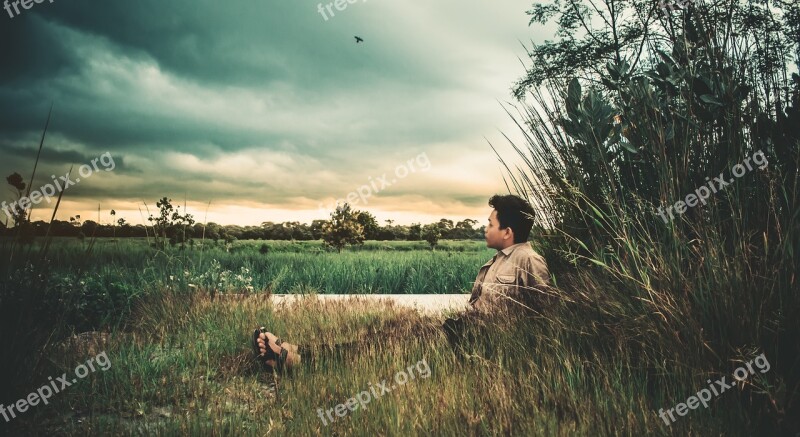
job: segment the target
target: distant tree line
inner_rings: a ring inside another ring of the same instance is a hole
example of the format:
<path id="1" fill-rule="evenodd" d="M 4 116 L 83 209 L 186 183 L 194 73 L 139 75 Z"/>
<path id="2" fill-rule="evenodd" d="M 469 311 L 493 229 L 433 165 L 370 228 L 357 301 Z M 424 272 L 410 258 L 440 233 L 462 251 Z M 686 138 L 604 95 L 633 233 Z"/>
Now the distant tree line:
<path id="1" fill-rule="evenodd" d="M 132 224 L 121 218 L 112 224 L 100 224 L 92 220 L 81 220 L 80 216 L 71 217 L 71 221 L 55 220 L 50 224 L 42 220 L 30 222 L 30 235 L 44 237 L 47 233 L 50 225 L 50 236 L 83 238 L 102 237 L 115 237 L 119 238 L 138 237 L 148 237 L 171 245 L 180 244 L 185 241 L 205 239 L 207 240 L 231 242 L 235 240 L 320 240 L 323 235 L 323 226 L 331 220 L 314 220 L 309 224 L 292 221 L 279 223 L 264 222 L 257 226 L 220 225 L 212 222 L 205 224 L 194 222 L 190 215 L 167 209 L 168 215 L 153 216 L 152 225 Z M 477 221 L 471 219 L 455 222 L 444 218 L 430 224 L 395 225 L 393 220 L 387 220 L 384 225 L 380 225 L 372 214 L 359 210 L 356 219 L 363 228 L 364 240 L 381 240 L 385 241 L 398 240 L 417 241 L 426 240 L 426 233 L 438 232 L 441 239 L 469 240 L 483 238 L 484 227 L 475 228 Z M 14 235 L 14 228 L 7 228 L 0 222 L 0 235 Z"/>

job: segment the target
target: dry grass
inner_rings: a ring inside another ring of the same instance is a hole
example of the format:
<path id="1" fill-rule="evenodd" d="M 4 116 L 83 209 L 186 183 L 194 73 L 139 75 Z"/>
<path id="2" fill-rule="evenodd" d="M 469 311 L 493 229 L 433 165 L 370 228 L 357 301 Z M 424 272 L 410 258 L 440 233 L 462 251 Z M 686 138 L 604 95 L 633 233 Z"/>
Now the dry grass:
<path id="1" fill-rule="evenodd" d="M 18 432 L 95 435 L 185 434 L 244 435 L 292 434 L 305 435 L 489 435 L 662 434 L 669 431 L 652 411 L 667 392 L 690 390 L 673 384 L 688 375 L 681 369 L 671 369 L 671 375 L 653 376 L 649 369 L 636 366 L 635 352 L 617 344 L 598 342 L 605 334 L 587 331 L 589 313 L 572 302 L 554 305 L 545 316 L 485 321 L 484 328 L 472 327 L 462 355 L 452 351 L 439 327 L 442 317 L 426 317 L 406 308 L 359 299 L 329 302 L 305 299 L 277 310 L 263 297 L 213 301 L 165 291 L 137 306 L 133 329 L 89 336 L 93 345 L 101 339 L 113 366 L 107 372 L 96 372 L 53 398 L 49 407 L 37 407 L 17 419 Z M 286 340 L 323 349 L 327 344 L 356 341 L 343 355 L 326 355 L 278 380 L 277 394 L 270 390 L 269 379 L 251 359 L 249 339 L 253 328 L 261 323 Z M 319 418 L 317 408 L 330 409 L 422 359 L 430 368 L 430 377 L 411 381 L 326 426 Z M 699 411 L 672 427 L 690 434 L 723 433 L 744 422 L 736 394 L 723 399 L 710 411 Z M 76 342 L 48 373 L 56 376 L 87 360 L 90 350 Z M 650 377 L 665 385 L 654 389 Z M 632 329 L 634 325 L 612 329 Z"/>

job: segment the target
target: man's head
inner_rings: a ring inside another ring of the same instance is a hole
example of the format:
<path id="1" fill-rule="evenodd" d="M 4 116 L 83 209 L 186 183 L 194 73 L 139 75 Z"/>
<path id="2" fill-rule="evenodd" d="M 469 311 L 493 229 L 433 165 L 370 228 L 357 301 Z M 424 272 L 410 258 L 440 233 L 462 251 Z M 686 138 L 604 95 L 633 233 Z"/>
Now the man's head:
<path id="1" fill-rule="evenodd" d="M 489 223 L 486 228 L 485 235 L 487 247 L 502 250 L 514 244 L 527 242 L 533 223 L 532 219 L 534 212 L 529 203 L 520 197 L 513 195 L 493 195 L 489 201 L 489 206 L 494 208 L 489 218 Z"/>

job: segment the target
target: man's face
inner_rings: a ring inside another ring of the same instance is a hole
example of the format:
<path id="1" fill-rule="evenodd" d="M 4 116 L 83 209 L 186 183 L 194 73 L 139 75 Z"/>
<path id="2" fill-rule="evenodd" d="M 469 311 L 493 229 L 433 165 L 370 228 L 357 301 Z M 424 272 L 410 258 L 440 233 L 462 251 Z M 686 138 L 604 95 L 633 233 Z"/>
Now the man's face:
<path id="1" fill-rule="evenodd" d="M 510 227 L 504 229 L 500 229 L 500 224 L 497 218 L 497 211 L 494 209 L 489 217 L 489 222 L 485 229 L 485 236 L 487 247 L 499 250 L 501 250 L 510 245 L 509 243 L 513 243 L 513 233 Z"/>

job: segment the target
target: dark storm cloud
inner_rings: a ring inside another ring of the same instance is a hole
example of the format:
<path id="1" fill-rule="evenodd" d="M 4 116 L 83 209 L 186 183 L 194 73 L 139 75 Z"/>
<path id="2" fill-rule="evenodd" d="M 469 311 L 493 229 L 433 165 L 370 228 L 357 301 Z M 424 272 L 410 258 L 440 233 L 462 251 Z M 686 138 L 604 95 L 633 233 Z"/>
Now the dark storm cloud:
<path id="1" fill-rule="evenodd" d="M 271 11 L 262 2 L 257 11 L 251 6 L 238 7 L 218 2 L 177 1 L 169 2 L 100 2 L 77 1 L 55 3 L 25 13 L 3 28 L 4 39 L 21 43 L 2 45 L 2 77 L 6 80 L 2 92 L 0 131 L 10 135 L 41 129 L 40 121 L 50 102 L 55 100 L 57 116 L 52 126 L 75 141 L 93 145 L 153 147 L 191 147 L 191 143 L 201 141 L 231 150 L 256 142 L 278 141 L 279 135 L 269 136 L 262 132 L 233 131 L 225 126 L 216 126 L 178 114 L 164 114 L 157 108 L 136 106 L 136 89 L 129 89 L 131 102 L 94 95 L 91 90 L 98 80 L 77 55 L 75 44 L 89 50 L 113 50 L 115 55 L 141 61 L 149 60 L 164 71 L 197 83 L 211 82 L 210 87 L 246 84 L 262 89 L 275 81 L 295 80 L 298 72 L 321 78 L 308 62 L 297 62 L 289 72 L 292 55 L 301 60 L 316 50 L 304 34 L 314 30 L 295 26 L 284 14 L 299 13 L 274 4 Z M 299 91 L 309 93 L 321 81 L 308 79 Z M 285 54 L 274 49 L 278 41 L 283 46 L 288 46 Z M 111 85 L 126 91 L 126 82 Z M 71 82 L 54 84 L 60 78 Z"/>
<path id="2" fill-rule="evenodd" d="M 32 16 L 27 19 L 7 22 L 8 17 L 0 15 L 3 22 L 0 28 L 0 58 L 2 62 L 0 66 L 0 82 L 5 87 L 19 90 L 32 83 L 48 79 L 63 74 L 71 74 L 78 70 L 79 66 L 73 52 L 68 48 L 63 46 L 54 33 L 50 31 L 51 25 L 36 17 Z"/>
<path id="3" fill-rule="evenodd" d="M 205 0 L 133 1 L 111 0 L 58 0 L 39 4 L 12 19 L 0 14 L 0 149 L 2 174 L 29 167 L 51 103 L 55 106 L 42 159 L 43 171 L 55 171 L 69 163 L 80 164 L 110 149 L 119 168 L 99 181 L 85 184 L 71 195 L 122 199 L 157 198 L 164 192 L 188 192 L 198 199 L 289 201 L 301 197 L 337 196 L 421 150 L 454 161 L 477 152 L 492 156 L 480 139 L 497 124 L 488 114 L 500 113 L 494 89 L 504 94 L 519 72 L 500 76 L 493 70 L 499 59 L 518 65 L 512 54 L 495 55 L 497 47 L 516 45 L 508 24 L 513 19 L 524 32 L 527 1 L 517 0 L 513 6 L 464 5 L 454 0 L 413 6 L 404 1 L 358 2 L 326 22 L 316 13 L 316 3 L 278 0 L 221 2 Z M 397 194 L 419 194 L 422 188 L 436 202 L 485 203 L 462 184 L 426 184 L 424 178 L 409 182 Z M 357 31 L 367 40 L 357 46 L 352 38 Z M 485 13 L 496 9 L 504 13 L 499 17 Z M 469 158 L 469 166 L 487 161 Z"/>
<path id="4" fill-rule="evenodd" d="M 221 83 L 252 83 L 255 79 L 263 83 L 288 78 L 288 72 L 281 67 L 279 53 L 269 56 L 270 47 L 263 43 L 264 55 L 255 62 L 245 48 L 259 39 L 265 42 L 263 33 L 251 34 L 246 26 L 242 27 L 231 19 L 237 15 L 241 19 L 260 16 L 264 31 L 287 22 L 275 20 L 272 14 L 266 15 L 267 7 L 261 6 L 259 11 L 253 11 L 252 2 L 248 5 L 221 2 L 174 0 L 169 2 L 149 0 L 133 2 L 100 2 L 84 0 L 69 3 L 69 7 L 62 7 L 45 16 L 79 31 L 104 37 L 124 50 L 133 53 L 145 53 L 154 58 L 163 69 L 176 72 L 181 75 Z M 292 28 L 285 28 L 282 32 L 291 33 Z"/>

